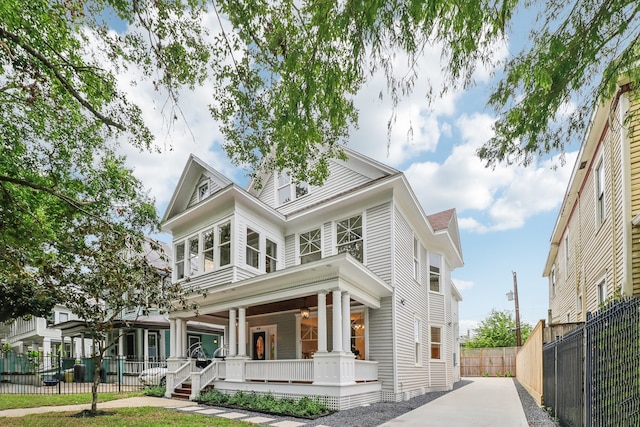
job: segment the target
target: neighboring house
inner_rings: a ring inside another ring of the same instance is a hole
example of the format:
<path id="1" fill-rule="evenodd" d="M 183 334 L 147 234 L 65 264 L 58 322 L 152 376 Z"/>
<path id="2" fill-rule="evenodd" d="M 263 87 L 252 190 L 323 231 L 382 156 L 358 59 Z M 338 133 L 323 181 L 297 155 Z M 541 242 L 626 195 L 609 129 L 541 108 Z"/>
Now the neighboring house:
<path id="1" fill-rule="evenodd" d="M 542 276 L 549 278 L 549 325 L 564 324 L 586 321 L 586 313 L 596 311 L 602 303 L 616 295 L 640 295 L 640 177 L 640 140 L 637 128 L 632 138 L 627 130 L 638 123 L 639 103 L 630 101 L 628 94 L 629 85 L 621 85 L 614 98 L 597 107 L 592 117 L 590 127 L 580 149 L 551 238 L 551 246 Z M 634 113 L 633 123 L 628 123 L 629 113 Z"/>
<path id="2" fill-rule="evenodd" d="M 64 306 L 56 305 L 48 318 L 32 317 L 28 319 L 18 319 L 8 324 L 4 329 L 3 334 L 4 341 L 11 344 L 12 352 L 19 354 L 34 350 L 38 351 L 46 355 L 62 353 L 77 358 L 91 355 L 91 340 L 83 340 L 79 337 L 63 336 L 60 325 L 71 320 L 77 320 L 77 316 L 73 314 Z"/>
<path id="3" fill-rule="evenodd" d="M 143 314 L 142 308 L 133 306 L 125 309 L 113 323 L 113 332 L 109 333 L 106 345 L 113 344 L 104 356 L 119 357 L 125 359 L 124 369 L 126 374 L 137 376 L 142 370 L 158 365 L 162 366 L 169 355 L 169 322 L 167 313 L 163 314 L 154 308 L 150 309 L 148 314 Z M 190 348 L 201 347 L 206 355 L 211 357 L 221 344 L 223 327 L 215 324 L 204 324 L 197 322 L 188 322 L 187 333 L 187 342 Z M 155 242 L 160 245 L 163 257 L 147 240 L 143 247 L 143 253 L 151 265 L 157 269 L 159 278 L 159 284 L 163 286 L 171 280 L 172 251 L 171 245 L 163 242 Z M 89 335 L 83 319 L 74 319 L 59 325 L 64 335 L 76 338 Z"/>
<path id="4" fill-rule="evenodd" d="M 458 305 L 462 298 L 451 281 L 451 271 L 463 265 L 457 218 L 454 209 L 426 216 L 403 173 L 347 149 L 348 161 L 335 160 L 330 163 L 330 175 L 323 186 L 295 183 L 285 172 L 261 175 L 244 190 L 193 155 L 189 158 L 162 220 L 163 230 L 173 234 L 174 254 L 173 279 L 194 292 L 188 300 L 198 304 L 197 311 L 171 312 L 171 356 L 168 360 L 167 397 L 190 381 L 192 398 L 208 383 L 225 392 L 247 390 L 290 396 L 321 395 L 333 409 L 343 409 L 380 401 L 401 401 L 433 390 L 449 390 L 459 378 Z M 186 321 L 225 324 L 226 360 L 218 359 L 202 370 L 187 355 Z"/>

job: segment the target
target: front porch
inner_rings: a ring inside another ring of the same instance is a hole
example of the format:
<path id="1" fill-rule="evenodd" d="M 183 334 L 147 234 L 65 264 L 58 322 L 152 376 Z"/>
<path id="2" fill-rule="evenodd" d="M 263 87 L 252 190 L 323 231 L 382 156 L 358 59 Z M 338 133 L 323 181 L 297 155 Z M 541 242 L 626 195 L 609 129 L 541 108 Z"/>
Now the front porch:
<path id="1" fill-rule="evenodd" d="M 313 359 L 293 360 L 255 361 L 243 358 L 214 359 L 211 364 L 202 369 L 198 368 L 194 359 L 172 359 L 168 360 L 167 385 L 167 397 L 171 397 L 171 391 L 190 380 L 191 386 L 190 400 L 194 400 L 201 390 L 211 386 L 220 391 L 232 394 L 238 391 L 272 394 L 276 397 L 300 398 L 304 396 L 321 398 L 331 409 L 342 410 L 365 404 L 379 402 L 381 385 L 378 381 L 378 362 L 356 360 L 352 354 L 334 355 L 328 353 L 324 355 L 315 354 Z"/>
<path id="2" fill-rule="evenodd" d="M 391 294 L 391 288 L 345 253 L 325 260 L 247 279 L 236 283 L 208 287 L 209 296 L 199 302 L 198 313 L 186 314 L 178 313 L 170 320 L 171 356 L 167 362 L 167 397 L 171 396 L 175 389 L 184 383 L 191 383 L 190 399 L 195 399 L 202 389 L 211 386 L 222 392 L 251 391 L 259 393 L 270 393 L 278 397 L 292 397 L 315 396 L 325 400 L 331 409 L 341 410 L 381 400 L 382 385 L 378 378 L 379 362 L 368 360 L 368 311 L 380 308 L 380 299 Z M 224 343 L 228 350 L 224 359 L 213 359 L 211 364 L 201 369 L 188 351 L 185 327 L 187 320 L 225 324 Z"/>

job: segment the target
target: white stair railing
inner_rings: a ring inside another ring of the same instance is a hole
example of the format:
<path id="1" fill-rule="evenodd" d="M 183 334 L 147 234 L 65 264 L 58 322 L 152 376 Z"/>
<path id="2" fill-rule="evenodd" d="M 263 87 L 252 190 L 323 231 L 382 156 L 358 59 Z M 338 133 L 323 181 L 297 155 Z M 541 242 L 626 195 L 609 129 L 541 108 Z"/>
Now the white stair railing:
<path id="1" fill-rule="evenodd" d="M 192 387 L 191 392 L 190 399 L 193 400 L 197 397 L 201 390 L 204 388 L 217 378 L 218 378 L 218 363 L 225 363 L 213 360 L 209 365 L 205 367 L 200 371 L 191 373 L 191 379 Z"/>

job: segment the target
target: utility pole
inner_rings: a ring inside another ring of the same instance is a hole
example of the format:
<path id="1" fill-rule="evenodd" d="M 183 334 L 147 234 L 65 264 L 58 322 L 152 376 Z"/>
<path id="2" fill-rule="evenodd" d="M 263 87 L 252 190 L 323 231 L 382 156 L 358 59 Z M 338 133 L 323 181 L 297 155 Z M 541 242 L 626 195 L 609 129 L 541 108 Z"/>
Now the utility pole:
<path id="1" fill-rule="evenodd" d="M 518 296 L 517 281 L 517 276 L 515 271 L 512 272 L 513 276 L 514 291 L 515 305 L 515 309 L 516 331 L 516 338 L 518 347 L 522 346 L 521 329 L 520 323 L 519 308 Z"/>

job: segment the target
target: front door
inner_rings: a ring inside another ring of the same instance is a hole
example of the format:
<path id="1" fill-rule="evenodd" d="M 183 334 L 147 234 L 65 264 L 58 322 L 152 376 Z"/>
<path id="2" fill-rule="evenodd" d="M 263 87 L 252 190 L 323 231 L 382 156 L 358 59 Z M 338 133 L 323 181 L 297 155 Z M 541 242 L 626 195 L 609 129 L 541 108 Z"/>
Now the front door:
<path id="1" fill-rule="evenodd" d="M 251 355 L 253 360 L 276 360 L 277 355 L 276 352 L 276 325 L 270 325 L 268 326 L 253 327 L 250 329 L 251 335 Z"/>

